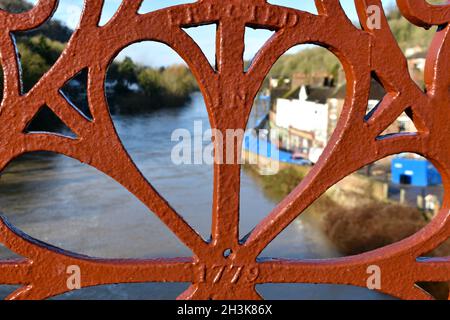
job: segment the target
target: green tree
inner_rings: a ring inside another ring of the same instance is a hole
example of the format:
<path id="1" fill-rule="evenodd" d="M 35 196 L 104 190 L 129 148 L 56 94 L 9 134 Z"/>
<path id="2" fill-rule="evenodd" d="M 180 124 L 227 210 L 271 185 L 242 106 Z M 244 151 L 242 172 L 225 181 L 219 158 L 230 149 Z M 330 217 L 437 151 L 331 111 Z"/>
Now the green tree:
<path id="1" fill-rule="evenodd" d="M 23 44 L 18 45 L 21 58 L 22 74 L 22 80 L 25 91 L 29 91 L 32 87 L 42 76 L 49 68 L 49 66 L 46 62 L 44 58 L 38 54 L 29 49 L 30 48 Z"/>
<path id="2" fill-rule="evenodd" d="M 169 93 L 175 96 L 181 97 L 186 95 L 198 89 L 196 81 L 194 77 L 188 68 L 183 65 L 173 65 L 165 69 L 162 74 L 165 87 Z"/>
<path id="3" fill-rule="evenodd" d="M 117 64 L 116 75 L 116 80 L 117 82 L 115 88 L 118 94 L 122 94 L 130 92 L 130 85 L 137 83 L 137 72 L 138 68 L 131 58 L 127 57 L 125 59 Z"/>
<path id="4" fill-rule="evenodd" d="M 130 85 L 137 82 L 137 78 L 136 73 L 137 75 L 137 69 L 138 69 L 136 65 L 131 58 L 127 57 L 121 62 L 120 62 L 118 67 L 119 77 L 128 85 Z"/>
<path id="5" fill-rule="evenodd" d="M 162 76 L 160 72 L 154 69 L 150 68 L 145 68 L 140 71 L 138 78 L 138 83 L 141 89 L 145 95 L 154 98 L 161 97 L 165 92 L 164 84 L 162 82 Z"/>

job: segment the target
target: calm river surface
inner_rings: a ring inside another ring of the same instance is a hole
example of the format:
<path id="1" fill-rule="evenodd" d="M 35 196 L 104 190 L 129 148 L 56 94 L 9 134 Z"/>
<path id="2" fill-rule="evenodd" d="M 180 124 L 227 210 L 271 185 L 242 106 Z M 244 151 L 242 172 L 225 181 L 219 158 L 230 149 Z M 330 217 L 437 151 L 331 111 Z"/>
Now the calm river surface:
<path id="1" fill-rule="evenodd" d="M 190 251 L 181 244 L 161 222 L 136 199 L 117 183 L 94 169 L 65 157 L 42 153 L 25 156 L 12 163 L 0 178 L 0 209 L 14 225 L 33 237 L 70 251 L 105 258 L 145 258 L 190 256 Z M 208 238 L 211 225 L 212 190 L 212 167 L 207 165 L 174 165 L 171 160 L 171 150 L 178 142 L 170 140 L 174 129 L 184 128 L 194 133 L 194 121 L 202 120 L 205 131 L 209 125 L 206 111 L 201 95 L 195 94 L 191 104 L 179 109 L 160 110 L 144 116 L 115 116 L 114 120 L 117 130 L 127 149 L 141 170 L 157 189 L 172 205 L 204 238 Z M 320 230 L 312 217 L 305 215 L 293 222 L 261 255 L 271 257 L 319 259 L 340 256 Z M 258 290 L 266 299 L 379 299 L 385 297 L 365 289 L 345 286 L 321 285 L 273 284 L 259 286 Z M 57 297 L 64 299 L 173 299 L 187 288 L 189 284 L 125 284 L 83 289 Z M 277 204 L 265 197 L 257 181 L 242 172 L 241 221 L 241 235 L 248 233 Z M 0 297 L 4 297 L 15 288 L 0 285 Z M 14 255 L 0 247 L 0 258 L 7 258 Z M 194 152 L 202 152 L 200 147 Z"/>

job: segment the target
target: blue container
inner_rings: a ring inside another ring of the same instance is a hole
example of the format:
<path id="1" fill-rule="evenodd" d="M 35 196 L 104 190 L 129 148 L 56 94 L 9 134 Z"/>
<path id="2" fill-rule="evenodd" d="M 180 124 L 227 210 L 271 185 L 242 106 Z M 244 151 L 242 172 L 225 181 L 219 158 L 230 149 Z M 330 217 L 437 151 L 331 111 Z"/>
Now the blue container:
<path id="1" fill-rule="evenodd" d="M 391 165 L 392 182 L 396 184 L 404 184 L 423 187 L 442 184 L 442 179 L 437 169 L 433 166 L 431 162 L 425 159 L 417 159 L 397 157 L 392 160 Z"/>

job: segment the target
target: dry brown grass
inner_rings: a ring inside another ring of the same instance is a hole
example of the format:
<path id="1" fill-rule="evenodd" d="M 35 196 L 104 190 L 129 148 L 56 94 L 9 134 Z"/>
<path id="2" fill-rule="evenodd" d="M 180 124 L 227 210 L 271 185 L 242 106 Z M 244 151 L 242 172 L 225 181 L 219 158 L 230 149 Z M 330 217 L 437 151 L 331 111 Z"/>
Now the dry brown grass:
<path id="1" fill-rule="evenodd" d="M 341 253 L 348 255 L 354 255 L 386 246 L 404 239 L 414 234 L 427 225 L 427 222 L 422 213 L 416 209 L 396 204 L 392 204 L 377 202 L 357 208 L 349 209 L 339 208 L 326 214 L 323 220 L 323 225 L 325 232 Z M 437 299 L 447 299 L 449 296 L 449 283 L 420 283 L 419 286 L 429 292 Z M 450 255 L 450 241 L 448 241 L 426 256 L 446 256 Z"/>
<path id="2" fill-rule="evenodd" d="M 342 194 L 335 193 L 326 193 L 311 205 L 306 211 L 317 219 L 323 228 L 325 233 L 343 255 L 354 255 L 377 249 L 402 240 L 414 234 L 427 225 L 428 222 L 423 213 L 416 209 L 397 204 L 379 201 L 369 196 L 368 188 L 372 186 L 367 180 L 353 178 L 353 180 L 347 180 L 345 184 L 341 184 Z M 247 172 L 259 182 L 267 196 L 277 202 L 281 200 L 295 188 L 306 175 L 307 171 L 300 171 L 295 168 L 283 168 L 277 176 L 261 176 L 249 166 L 246 166 Z M 419 285 L 438 299 L 447 299 L 449 295 L 449 285 L 445 283 L 420 283 Z M 448 241 L 432 252 L 423 256 L 450 256 L 450 239 Z M 345 207 L 341 205 L 345 201 Z"/>
<path id="3" fill-rule="evenodd" d="M 427 223 L 421 212 L 415 209 L 395 204 L 390 204 L 376 202 L 357 208 L 348 209 L 340 208 L 328 212 L 324 218 L 324 229 L 326 233 L 333 242 L 343 254 L 352 255 L 361 253 L 376 249 L 399 241 L 412 235 L 424 227 Z"/>

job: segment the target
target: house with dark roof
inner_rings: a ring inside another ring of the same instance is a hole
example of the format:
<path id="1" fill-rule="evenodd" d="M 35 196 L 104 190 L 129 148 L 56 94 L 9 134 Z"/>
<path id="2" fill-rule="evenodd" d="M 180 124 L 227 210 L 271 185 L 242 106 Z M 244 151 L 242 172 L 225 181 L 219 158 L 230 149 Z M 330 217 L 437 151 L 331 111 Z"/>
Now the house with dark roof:
<path id="1" fill-rule="evenodd" d="M 419 51 L 406 57 L 407 58 L 408 68 L 411 76 L 414 81 L 422 88 L 424 87 L 424 74 L 425 70 L 427 53 L 423 51 Z"/>
<path id="2" fill-rule="evenodd" d="M 336 89 L 336 90 L 327 100 L 329 116 L 328 123 L 328 140 L 334 131 L 343 108 L 346 96 L 347 88 L 346 84 L 344 84 Z M 367 109 L 366 113 L 368 114 L 377 106 L 387 93 L 379 82 L 373 79 L 372 78 Z M 416 130 L 414 125 L 410 118 L 404 113 L 381 135 L 402 132 L 412 132 Z"/>
<path id="3" fill-rule="evenodd" d="M 300 92 L 301 90 L 305 90 L 306 96 L 303 98 L 307 101 L 323 104 L 326 104 L 330 96 L 335 92 L 336 88 L 334 87 L 323 87 L 301 86 L 303 87 L 298 87 L 284 95 L 283 98 L 291 100 L 301 99 Z"/>
<path id="4" fill-rule="evenodd" d="M 427 53 L 422 51 L 423 52 L 417 52 L 412 55 L 407 57 L 408 63 L 410 70 L 415 69 L 420 70 L 418 71 L 424 72 L 425 68 Z"/>
<path id="5" fill-rule="evenodd" d="M 302 156 L 309 159 L 313 162 L 317 161 L 327 142 L 328 118 L 328 107 L 327 100 L 336 88 L 330 87 L 322 87 L 302 86 L 293 89 L 276 98 L 272 109 L 271 120 L 271 140 L 277 144 L 279 148 L 290 151 L 294 154 Z"/>
<path id="6" fill-rule="evenodd" d="M 330 86 L 330 82 L 325 82 L 320 86 L 304 85 L 292 88 L 280 87 L 271 89 L 271 112 L 270 116 L 271 140 L 281 148 L 296 154 L 301 154 L 313 162 L 317 161 L 335 129 L 341 114 L 347 94 L 347 84 L 336 87 Z M 386 92 L 381 84 L 372 78 L 366 113 L 369 114 L 380 102 L 385 97 Z M 391 133 L 416 131 L 414 125 L 406 114 L 402 114 L 382 135 Z"/>
<path id="7" fill-rule="evenodd" d="M 328 132 L 328 140 L 333 133 L 336 126 L 344 105 L 345 100 L 347 93 L 347 86 L 348 85 L 344 84 L 340 86 L 328 97 L 327 102 L 329 111 Z M 368 114 L 372 109 L 376 107 L 386 94 L 385 90 L 374 78 L 371 82 L 371 87 L 369 95 L 369 99 L 367 109 Z"/>

